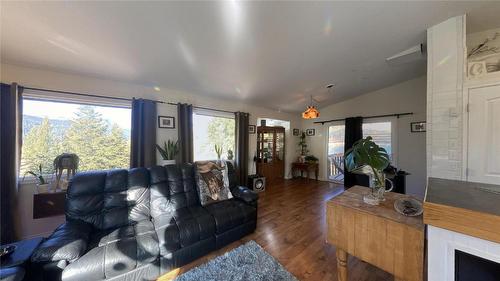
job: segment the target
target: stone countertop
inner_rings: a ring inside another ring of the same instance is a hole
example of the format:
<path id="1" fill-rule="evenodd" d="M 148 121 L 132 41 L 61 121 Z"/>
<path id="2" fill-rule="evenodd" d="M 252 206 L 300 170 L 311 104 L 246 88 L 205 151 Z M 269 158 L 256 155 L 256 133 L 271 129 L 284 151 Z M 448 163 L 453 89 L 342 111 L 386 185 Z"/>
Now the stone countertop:
<path id="1" fill-rule="evenodd" d="M 461 181 L 434 178 L 430 178 L 429 177 L 424 201 L 429 203 L 445 205 L 452 207 L 460 208 L 478 212 L 500 216 L 500 185 L 496 185 Z"/>

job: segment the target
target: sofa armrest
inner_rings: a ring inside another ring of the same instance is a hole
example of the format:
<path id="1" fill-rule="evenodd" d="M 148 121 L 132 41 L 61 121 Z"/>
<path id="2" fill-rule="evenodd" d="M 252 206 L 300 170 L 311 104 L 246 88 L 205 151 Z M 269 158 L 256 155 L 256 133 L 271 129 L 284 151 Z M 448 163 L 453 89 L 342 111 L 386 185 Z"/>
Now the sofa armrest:
<path id="1" fill-rule="evenodd" d="M 31 257 L 31 261 L 37 263 L 41 263 L 59 261 L 66 261 L 71 262 L 77 259 L 86 252 L 89 238 L 92 227 L 90 224 L 79 221 L 67 221 L 58 227 L 45 241 L 40 244 Z"/>
<path id="2" fill-rule="evenodd" d="M 247 203 L 253 203 L 257 201 L 259 196 L 258 195 L 257 193 L 251 190 L 246 187 L 241 186 L 237 186 L 231 190 L 232 193 L 234 197 L 244 201 Z"/>

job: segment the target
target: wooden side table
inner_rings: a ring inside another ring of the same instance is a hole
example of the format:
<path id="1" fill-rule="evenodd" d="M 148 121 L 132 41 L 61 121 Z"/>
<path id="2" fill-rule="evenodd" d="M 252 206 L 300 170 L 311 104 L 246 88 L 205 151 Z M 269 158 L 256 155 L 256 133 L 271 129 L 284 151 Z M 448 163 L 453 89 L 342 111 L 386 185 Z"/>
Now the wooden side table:
<path id="1" fill-rule="evenodd" d="M 315 163 L 310 163 L 306 162 L 302 163 L 303 162 L 293 162 L 292 165 L 292 176 L 295 177 L 295 173 L 296 171 L 300 171 L 301 175 L 301 177 L 303 176 L 303 172 L 306 172 L 307 176 L 308 179 L 310 170 L 314 170 L 315 175 L 315 179 L 318 180 L 319 170 L 319 163 L 313 162 Z"/>
<path id="2" fill-rule="evenodd" d="M 423 280 L 424 244 L 424 227 L 422 216 L 414 217 L 408 217 L 401 215 L 394 210 L 393 205 L 396 199 L 409 196 L 391 192 L 385 194 L 386 200 L 376 207 L 363 202 L 363 195 L 370 192 L 370 188 L 359 186 L 354 186 L 340 195 L 333 198 L 327 202 L 327 242 L 336 246 L 336 250 L 338 274 L 338 281 L 347 281 L 347 254 L 353 255 L 362 260 L 378 267 L 394 275 L 396 280 L 419 281 Z"/>

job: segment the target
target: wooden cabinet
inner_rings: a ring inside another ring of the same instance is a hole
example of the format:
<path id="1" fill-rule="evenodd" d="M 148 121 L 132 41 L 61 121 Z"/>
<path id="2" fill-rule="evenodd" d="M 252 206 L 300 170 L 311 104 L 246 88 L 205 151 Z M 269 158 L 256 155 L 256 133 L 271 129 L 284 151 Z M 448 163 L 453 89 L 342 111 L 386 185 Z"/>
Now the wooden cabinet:
<path id="1" fill-rule="evenodd" d="M 268 184 L 284 178 L 285 164 L 285 128 L 277 126 L 276 127 L 262 126 L 257 127 L 257 173 L 265 177 Z"/>
<path id="2" fill-rule="evenodd" d="M 355 186 L 339 195 L 327 201 L 327 242 L 336 246 L 338 281 L 347 281 L 347 254 L 353 255 L 394 275 L 395 280 L 416 281 L 423 281 L 424 247 L 424 227 L 422 216 L 410 217 L 401 215 L 394 210 L 394 201 L 408 196 L 391 192 L 385 194 L 385 200 L 378 206 L 369 205 L 363 202 L 363 196 L 371 191 L 368 187 Z"/>
<path id="3" fill-rule="evenodd" d="M 48 193 L 44 193 L 34 194 L 33 199 L 33 219 L 37 219 L 44 218 L 61 215 L 65 215 L 65 207 L 66 191 L 57 191 L 59 192 Z"/>

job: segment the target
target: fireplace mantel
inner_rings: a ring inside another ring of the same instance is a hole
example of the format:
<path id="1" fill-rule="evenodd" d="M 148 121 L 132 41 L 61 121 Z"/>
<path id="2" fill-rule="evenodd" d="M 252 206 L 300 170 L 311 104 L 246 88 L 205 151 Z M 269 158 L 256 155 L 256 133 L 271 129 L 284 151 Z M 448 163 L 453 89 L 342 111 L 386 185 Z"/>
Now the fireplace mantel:
<path id="1" fill-rule="evenodd" d="M 424 223 L 428 225 L 427 231 L 428 247 L 428 281 L 455 281 L 455 251 L 461 251 L 500 264 L 500 186 L 443 179 L 429 178 L 424 203 Z"/>
<path id="2" fill-rule="evenodd" d="M 491 241 L 500 244 L 500 185 L 495 185 L 433 178 L 429 178 L 424 203 L 424 223 L 430 225 Z"/>

